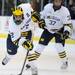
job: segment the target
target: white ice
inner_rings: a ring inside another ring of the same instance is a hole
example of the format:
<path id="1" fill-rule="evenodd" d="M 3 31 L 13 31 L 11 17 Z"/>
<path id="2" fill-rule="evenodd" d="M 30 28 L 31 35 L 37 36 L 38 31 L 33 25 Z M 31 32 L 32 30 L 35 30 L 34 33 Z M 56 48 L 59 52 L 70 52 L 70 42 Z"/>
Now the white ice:
<path id="1" fill-rule="evenodd" d="M 69 66 L 67 70 L 61 70 L 60 67 L 61 66 L 59 57 L 58 56 L 56 50 L 55 51 L 53 44 L 54 46 L 54 43 L 50 43 L 45 49 L 40 58 L 39 58 L 37 62 L 38 66 L 37 64 L 38 68 L 38 72 L 39 74 L 37 75 L 75 75 L 75 45 L 73 45 L 67 44 L 65 48 L 66 51 L 67 49 L 67 53 L 69 58 Z M 8 64 L 4 66 L 2 65 L 2 61 L 6 54 L 6 40 L 4 39 L 0 39 L 0 75 L 16 75 L 20 73 L 23 63 L 25 56 L 26 50 L 24 50 L 21 48 L 18 49 L 18 53 L 12 58 Z M 24 69 L 23 74 L 24 75 L 31 75 L 31 72 Z M 37 45 L 37 42 L 34 43 Z"/>

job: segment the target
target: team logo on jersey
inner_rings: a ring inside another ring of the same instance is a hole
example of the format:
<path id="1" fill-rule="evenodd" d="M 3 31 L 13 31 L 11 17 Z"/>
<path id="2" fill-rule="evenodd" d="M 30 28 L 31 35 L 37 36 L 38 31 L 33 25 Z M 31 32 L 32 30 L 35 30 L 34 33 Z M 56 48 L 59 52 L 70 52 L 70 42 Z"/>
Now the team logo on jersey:
<path id="1" fill-rule="evenodd" d="M 26 13 L 27 17 L 31 16 L 29 14 L 29 13 Z"/>
<path id="2" fill-rule="evenodd" d="M 60 21 L 59 17 L 51 16 L 47 16 L 47 19 L 53 19 L 57 21 Z"/>
<path id="3" fill-rule="evenodd" d="M 21 29 L 21 30 L 25 28 L 26 29 L 28 29 L 29 25 L 30 24 L 25 24 Z"/>
<path id="4" fill-rule="evenodd" d="M 26 23 L 26 24 L 30 22 L 31 20 L 31 18 L 29 18 Z"/>
<path id="5" fill-rule="evenodd" d="M 60 18 L 55 16 L 52 16 L 51 19 L 53 19 L 57 21 L 60 21 Z"/>

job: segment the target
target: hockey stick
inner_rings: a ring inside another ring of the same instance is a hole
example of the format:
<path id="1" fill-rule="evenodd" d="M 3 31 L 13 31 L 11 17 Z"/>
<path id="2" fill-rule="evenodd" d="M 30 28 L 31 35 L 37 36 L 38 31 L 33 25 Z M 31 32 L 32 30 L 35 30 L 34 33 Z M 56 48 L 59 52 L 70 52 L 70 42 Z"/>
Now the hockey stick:
<path id="1" fill-rule="evenodd" d="M 26 56 L 22 67 L 21 72 L 17 75 L 22 75 L 24 69 L 25 63 L 26 65 L 27 55 L 28 57 L 29 49 L 26 54 Z"/>

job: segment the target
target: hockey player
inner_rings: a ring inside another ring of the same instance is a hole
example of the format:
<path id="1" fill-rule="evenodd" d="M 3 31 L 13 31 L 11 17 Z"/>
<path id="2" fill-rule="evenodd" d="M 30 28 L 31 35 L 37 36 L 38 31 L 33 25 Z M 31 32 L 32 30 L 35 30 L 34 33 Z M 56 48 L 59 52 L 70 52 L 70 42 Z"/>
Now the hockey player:
<path id="1" fill-rule="evenodd" d="M 31 41 L 32 37 L 32 25 L 33 23 L 31 19 L 31 12 L 33 11 L 32 4 L 28 3 L 24 4 L 26 3 L 19 5 L 13 12 L 13 13 L 8 22 L 9 24 L 9 31 L 7 39 L 7 54 L 3 60 L 2 63 L 4 65 L 6 65 L 9 61 L 17 52 L 18 47 L 21 45 L 26 49 L 28 50 L 32 50 L 33 48 L 32 39 Z M 33 69 L 31 64 L 32 75 L 36 75 L 35 67 L 33 67 Z"/>
<path id="2" fill-rule="evenodd" d="M 28 56 L 28 60 L 31 62 L 35 60 L 40 57 L 40 55 L 43 51 L 46 45 L 47 46 L 49 42 L 49 40 L 50 42 L 52 38 L 55 37 L 55 40 L 56 46 L 55 46 L 57 50 L 59 56 L 62 62 L 61 69 L 67 69 L 68 65 L 68 58 L 66 54 L 66 51 L 64 49 L 65 43 L 65 39 L 68 39 L 69 35 L 71 34 L 72 26 L 70 14 L 67 8 L 62 5 L 63 1 L 64 0 L 52 0 L 53 3 L 50 3 L 45 6 L 43 11 L 40 12 L 41 16 L 41 17 L 40 21 L 38 18 L 35 17 L 38 15 L 36 12 L 32 14 L 32 18 L 34 22 L 35 20 L 36 19 L 38 23 L 40 28 L 44 29 L 44 30 L 40 38 L 39 43 L 35 49 L 35 52 L 32 54 Z M 26 65 L 28 66 L 31 64 Z"/>

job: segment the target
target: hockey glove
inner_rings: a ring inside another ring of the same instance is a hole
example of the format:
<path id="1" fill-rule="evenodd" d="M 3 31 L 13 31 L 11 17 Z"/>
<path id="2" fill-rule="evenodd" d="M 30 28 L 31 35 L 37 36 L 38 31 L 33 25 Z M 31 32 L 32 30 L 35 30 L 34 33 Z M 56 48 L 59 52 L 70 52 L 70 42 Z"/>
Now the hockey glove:
<path id="1" fill-rule="evenodd" d="M 67 31 L 64 31 L 63 33 L 63 37 L 64 39 L 68 39 L 69 38 L 69 34 L 71 34 Z"/>
<path id="2" fill-rule="evenodd" d="M 42 18 L 39 22 L 39 27 L 43 29 L 44 29 L 45 25 L 45 20 L 43 19 Z"/>
<path id="3" fill-rule="evenodd" d="M 13 42 L 14 44 L 18 46 L 19 40 L 20 38 L 14 41 Z"/>
<path id="4" fill-rule="evenodd" d="M 33 45 L 31 41 L 30 40 L 26 40 L 28 41 L 25 41 L 22 45 L 24 48 L 30 51 L 33 49 Z"/>
<path id="5" fill-rule="evenodd" d="M 35 22 L 39 21 L 40 17 L 39 13 L 35 11 L 34 10 L 31 14 L 31 18 L 33 22 Z"/>

